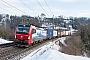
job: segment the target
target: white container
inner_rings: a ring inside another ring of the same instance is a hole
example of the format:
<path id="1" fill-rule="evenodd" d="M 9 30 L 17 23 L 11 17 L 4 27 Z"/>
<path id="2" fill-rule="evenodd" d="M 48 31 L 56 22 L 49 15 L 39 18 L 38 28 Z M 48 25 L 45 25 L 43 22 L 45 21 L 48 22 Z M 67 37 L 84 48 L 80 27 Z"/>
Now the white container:
<path id="1" fill-rule="evenodd" d="M 70 35 L 69 34 L 69 31 L 66 31 L 66 36 Z"/>
<path id="2" fill-rule="evenodd" d="M 53 37 L 59 36 L 57 34 L 57 31 L 53 30 Z"/>

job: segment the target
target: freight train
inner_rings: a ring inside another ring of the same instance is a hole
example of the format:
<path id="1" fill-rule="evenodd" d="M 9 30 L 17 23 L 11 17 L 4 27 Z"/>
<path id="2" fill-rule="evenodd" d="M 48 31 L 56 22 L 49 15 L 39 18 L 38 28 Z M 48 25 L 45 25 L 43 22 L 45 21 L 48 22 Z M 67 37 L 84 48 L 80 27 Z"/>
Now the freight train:
<path id="1" fill-rule="evenodd" d="M 14 41 L 17 45 L 28 46 L 29 46 L 38 42 L 42 42 L 44 40 L 50 39 L 58 37 L 66 36 L 67 35 L 71 35 L 71 32 L 69 31 L 64 30 L 64 31 L 60 29 L 52 30 L 54 29 L 47 29 L 36 27 L 32 25 L 28 24 L 27 25 L 19 24 L 16 29 L 15 33 L 15 37 Z"/>

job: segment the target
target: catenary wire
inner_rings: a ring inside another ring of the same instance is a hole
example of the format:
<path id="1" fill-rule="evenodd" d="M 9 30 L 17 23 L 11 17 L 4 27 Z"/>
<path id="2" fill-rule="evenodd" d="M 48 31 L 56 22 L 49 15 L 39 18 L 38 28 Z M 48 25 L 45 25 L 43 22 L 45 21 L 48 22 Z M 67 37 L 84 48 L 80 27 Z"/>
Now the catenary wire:
<path id="1" fill-rule="evenodd" d="M 45 10 L 39 2 L 38 0 L 37 1 L 38 3 L 47 15 L 49 16 Z"/>
<path id="2" fill-rule="evenodd" d="M 0 0 L 12 7 L 25 14 L 26 14 L 26 13 L 19 9 L 8 3 L 3 0 Z"/>
<path id="3" fill-rule="evenodd" d="M 9 8 L 10 8 L 10 7 L 0 2 L 0 4 L 1 4 Z M 17 11 L 15 12 L 19 12 L 14 9 L 13 10 Z M 17 14 L 18 14 L 18 13 L 14 13 Z M 10 10 L 9 12 L 11 12 Z M 5 10 L 5 9 L 4 8 L 4 10 Z M 7 9 L 6 8 L 6 10 L 7 10 Z"/>
<path id="4" fill-rule="evenodd" d="M 17 14 L 15 13 L 10 11 L 1 7 L 0 8 L 2 9 L 12 13 Z"/>
<path id="5" fill-rule="evenodd" d="M 51 10 L 49 6 L 45 0 L 44 0 L 51 13 L 53 15 L 54 15 Z"/>
<path id="6" fill-rule="evenodd" d="M 23 2 L 24 1 L 18 0 L 21 2 L 31 10 L 37 15 L 39 14 L 37 13 L 27 5 Z"/>

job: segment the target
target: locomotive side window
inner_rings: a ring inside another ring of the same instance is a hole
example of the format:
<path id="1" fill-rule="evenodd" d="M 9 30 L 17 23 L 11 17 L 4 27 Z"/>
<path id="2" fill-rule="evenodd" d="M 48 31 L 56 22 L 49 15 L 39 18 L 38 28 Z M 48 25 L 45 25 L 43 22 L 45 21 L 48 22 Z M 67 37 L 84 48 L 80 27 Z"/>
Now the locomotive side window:
<path id="1" fill-rule="evenodd" d="M 36 30 L 34 28 L 32 31 L 32 34 L 36 33 Z"/>

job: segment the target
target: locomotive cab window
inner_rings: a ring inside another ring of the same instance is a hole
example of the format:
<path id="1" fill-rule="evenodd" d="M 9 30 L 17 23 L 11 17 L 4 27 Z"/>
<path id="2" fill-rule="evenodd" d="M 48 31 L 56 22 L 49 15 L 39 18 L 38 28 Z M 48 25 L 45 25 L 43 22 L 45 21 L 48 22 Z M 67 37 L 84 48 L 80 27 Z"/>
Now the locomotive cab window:
<path id="1" fill-rule="evenodd" d="M 34 28 L 32 31 L 32 34 L 36 33 L 36 30 Z"/>
<path id="2" fill-rule="evenodd" d="M 26 25 L 19 25 L 17 30 L 16 33 L 21 34 L 28 34 L 29 30 L 30 30 L 30 26 Z"/>

